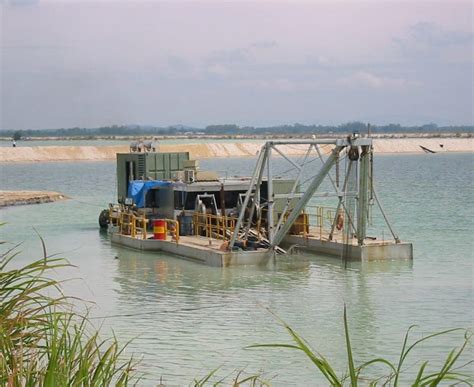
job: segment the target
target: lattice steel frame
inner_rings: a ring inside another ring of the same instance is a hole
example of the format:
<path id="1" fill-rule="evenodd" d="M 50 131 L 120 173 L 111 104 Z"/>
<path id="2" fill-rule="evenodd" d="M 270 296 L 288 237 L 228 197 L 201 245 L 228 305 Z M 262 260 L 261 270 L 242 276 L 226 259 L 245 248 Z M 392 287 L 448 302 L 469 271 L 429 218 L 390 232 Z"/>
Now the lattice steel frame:
<path id="1" fill-rule="evenodd" d="M 261 148 L 248 190 L 245 195 L 245 199 L 229 244 L 231 250 L 242 232 L 240 228 L 244 229 L 244 238 L 248 234 L 256 207 L 260 206 L 260 187 L 266 171 L 267 179 L 267 233 L 271 248 L 278 246 L 281 242 L 326 177 L 328 176 L 339 200 L 336 212 L 336 216 L 341 208 L 344 210 L 352 228 L 357 236 L 358 244 L 362 245 L 366 236 L 368 207 L 369 203 L 369 188 L 371 173 L 372 139 L 355 134 L 342 139 L 330 139 L 291 141 L 268 141 Z M 334 166 L 338 162 L 341 151 L 347 148 L 360 149 L 358 190 L 355 194 L 357 205 L 357 218 L 355 223 L 345 207 L 344 198 L 349 174 L 354 161 L 350 161 L 346 173 L 341 191 L 329 173 Z M 275 223 L 274 210 L 275 196 L 273 190 L 273 178 L 274 174 L 271 161 L 273 152 L 277 153 L 297 169 L 298 173 L 291 191 L 284 195 L 280 194 L 277 198 L 287 198 L 284 209 Z M 296 192 L 308 158 L 313 148 L 322 162 L 321 167 L 303 194 Z M 282 152 L 278 147 L 282 145 L 304 145 L 308 146 L 302 162 L 297 163 Z M 374 197 L 395 240 L 398 244 L 399 240 L 396 234 L 380 204 L 374 191 Z M 325 161 L 319 146 L 322 145 L 334 145 Z M 245 220 L 245 209 L 248 208 L 251 197 L 255 197 L 248 216 Z M 328 239 L 332 239 L 336 222 L 335 216 Z M 290 204 L 295 199 L 299 200 L 290 209 Z M 289 209 L 289 215 L 285 216 Z"/>

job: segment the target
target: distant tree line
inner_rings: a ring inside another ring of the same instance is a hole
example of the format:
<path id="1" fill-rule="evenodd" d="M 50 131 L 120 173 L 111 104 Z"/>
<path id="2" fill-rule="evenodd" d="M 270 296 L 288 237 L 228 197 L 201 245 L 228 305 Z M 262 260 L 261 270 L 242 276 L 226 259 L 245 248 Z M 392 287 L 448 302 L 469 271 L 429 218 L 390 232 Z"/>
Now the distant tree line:
<path id="1" fill-rule="evenodd" d="M 343 134 L 357 132 L 366 133 L 368 129 L 367 124 L 360 122 L 351 122 L 338 125 L 308 125 L 300 124 L 260 127 L 247 126 L 241 127 L 234 124 L 228 124 L 210 125 L 204 128 L 196 128 L 177 126 L 163 127 L 131 125 L 119 126 L 115 125 L 96 128 L 82 128 L 76 127 L 72 128 L 27 130 L 6 130 L 0 131 L 0 136 L 12 138 L 16 140 L 28 137 L 90 137 L 135 136 L 155 136 L 198 135 L 227 135 L 231 136 L 242 135 L 295 135 L 318 134 Z M 474 126 L 439 126 L 433 123 L 417 126 L 403 126 L 399 124 L 377 125 L 370 125 L 370 132 L 375 133 L 469 133 L 474 132 Z"/>

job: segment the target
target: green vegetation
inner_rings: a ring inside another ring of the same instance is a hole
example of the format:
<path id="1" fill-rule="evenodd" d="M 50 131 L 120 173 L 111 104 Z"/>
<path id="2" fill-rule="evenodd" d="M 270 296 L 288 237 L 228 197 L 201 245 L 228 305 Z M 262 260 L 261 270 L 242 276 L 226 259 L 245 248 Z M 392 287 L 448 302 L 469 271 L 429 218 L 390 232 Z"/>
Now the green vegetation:
<path id="1" fill-rule="evenodd" d="M 344 307 L 344 328 L 347 358 L 346 372 L 340 377 L 334 368 L 324 356 L 311 349 L 310 345 L 287 324 L 276 316 L 275 317 L 287 331 L 293 340 L 293 344 L 262 344 L 254 345 L 247 348 L 284 348 L 303 352 L 324 377 L 329 385 L 340 387 L 348 384 L 352 387 L 356 387 L 360 384 L 374 386 L 379 385 L 396 387 L 402 385 L 407 385 L 407 381 L 401 382 L 408 355 L 422 343 L 436 337 L 456 332 L 463 332 L 464 341 L 461 346 L 450 351 L 440 369 L 428 371 L 428 361 L 422 362 L 418 369 L 415 379 L 408 384 L 418 387 L 427 386 L 437 386 L 442 383 L 472 385 L 473 375 L 466 372 L 460 372 L 464 370 L 469 371 L 469 367 L 474 363 L 472 360 L 459 366 L 458 363 L 461 356 L 470 343 L 472 334 L 468 331 L 463 329 L 451 329 L 431 334 L 421 338 L 409 345 L 409 338 L 410 332 L 416 326 L 411 326 L 406 333 L 398 362 L 394 363 L 382 357 L 376 357 L 356 367 L 352 349 L 346 310 Z M 375 378 L 364 375 L 368 368 L 377 365 L 384 366 L 387 370 L 386 374 Z"/>
<path id="2" fill-rule="evenodd" d="M 238 387 L 242 386 L 255 387 L 257 386 L 262 387 L 268 387 L 272 385 L 270 383 L 262 379 L 260 375 L 253 375 L 247 376 L 243 375 L 243 371 L 239 371 L 235 377 L 229 382 L 227 377 L 222 378 L 219 380 L 211 382 L 211 378 L 217 373 L 218 369 L 217 368 L 200 379 L 195 379 L 193 383 L 193 387 L 204 387 L 208 385 L 217 386 L 222 386 L 220 385 Z"/>
<path id="3" fill-rule="evenodd" d="M 114 384 L 127 385 L 133 375 L 134 363 L 133 359 L 122 359 L 124 347 L 120 348 L 115 337 L 109 340 L 102 340 L 87 318 L 75 312 L 71 304 L 72 300 L 61 293 L 60 284 L 55 280 L 47 277 L 50 272 L 70 265 L 64 259 L 48 257 L 44 248 L 44 257 L 19 268 L 10 268 L 12 261 L 17 254 L 14 248 L 0 254 L 0 385 L 17 386 L 36 386 L 40 385 L 53 386 L 93 386 Z"/>
<path id="4" fill-rule="evenodd" d="M 355 132 L 366 133 L 367 125 L 361 122 L 350 122 L 337 125 L 318 125 L 312 124 L 308 125 L 297 123 L 290 125 L 284 125 L 260 127 L 248 126 L 243 127 L 233 124 L 226 124 L 210 125 L 204 128 L 199 128 L 180 126 L 159 127 L 155 126 L 125 125 L 119 126 L 115 125 L 96 128 L 73 128 L 26 130 L 0 130 L 0 136 L 18 139 L 32 137 L 47 137 L 80 138 L 92 139 L 96 137 L 112 138 L 116 136 L 200 136 L 204 135 L 223 136 L 265 136 L 269 135 L 288 136 L 297 136 L 319 134 L 347 134 Z M 377 125 L 371 125 L 371 132 L 380 134 L 387 133 L 431 133 L 435 134 L 444 133 L 474 133 L 474 126 L 438 126 L 433 123 L 416 126 L 403 126 L 399 124 Z"/>
<path id="5" fill-rule="evenodd" d="M 15 131 L 12 136 L 13 140 L 17 141 L 21 140 L 22 136 L 22 131 Z"/>

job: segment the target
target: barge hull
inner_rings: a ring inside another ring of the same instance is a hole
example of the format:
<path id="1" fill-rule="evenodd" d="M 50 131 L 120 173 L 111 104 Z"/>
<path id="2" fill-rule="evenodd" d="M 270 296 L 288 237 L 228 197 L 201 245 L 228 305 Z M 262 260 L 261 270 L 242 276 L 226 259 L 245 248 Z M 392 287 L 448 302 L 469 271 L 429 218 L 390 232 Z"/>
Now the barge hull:
<path id="1" fill-rule="evenodd" d="M 116 244 L 130 248 L 145 251 L 162 251 L 176 256 L 180 258 L 184 258 L 212 266 L 219 267 L 239 266 L 248 265 L 266 265 L 270 260 L 273 255 L 271 251 L 266 250 L 244 251 L 234 251 L 230 252 L 218 250 L 217 244 L 222 241 L 213 240 L 214 247 L 208 247 L 209 239 L 195 236 L 191 237 L 180 237 L 180 242 L 162 240 L 133 238 L 129 236 L 116 233 L 111 233 L 111 241 Z"/>
<path id="2" fill-rule="evenodd" d="M 399 260 L 413 260 L 413 247 L 411 243 L 403 242 L 398 243 L 388 242 L 371 243 L 361 246 L 353 244 L 346 244 L 334 241 L 324 240 L 316 238 L 306 237 L 299 235 L 287 235 L 283 241 L 285 245 L 295 245 L 304 250 L 337 257 L 341 257 L 345 256 L 348 260 L 365 262 L 376 261 Z"/>

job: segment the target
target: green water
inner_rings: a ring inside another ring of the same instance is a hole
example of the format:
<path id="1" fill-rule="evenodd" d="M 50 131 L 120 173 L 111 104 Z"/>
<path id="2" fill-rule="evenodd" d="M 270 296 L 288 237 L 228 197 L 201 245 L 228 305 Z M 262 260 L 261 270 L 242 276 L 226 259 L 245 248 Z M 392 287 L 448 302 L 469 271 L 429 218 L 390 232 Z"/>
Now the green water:
<path id="1" fill-rule="evenodd" d="M 418 332 L 422 334 L 453 327 L 473 328 L 473 207 L 474 156 L 469 154 L 377 156 L 376 172 L 380 197 L 402 239 L 414 242 L 414 262 L 353 264 L 346 270 L 339 259 L 307 254 L 281 258 L 269 267 L 213 268 L 165 255 L 141 253 L 111 245 L 106 234 L 100 234 L 97 224 L 98 212 L 110 202 L 115 201 L 115 162 L 58 163 L 1 165 L 1 189 L 57 190 L 71 196 L 72 200 L 48 204 L 1 209 L 1 220 L 9 223 L 1 229 L 1 238 L 13 243 L 23 241 L 19 264 L 41 256 L 40 243 L 33 230 L 33 225 L 45 239 L 49 252 L 68 258 L 77 267 L 59 275 L 64 278 L 80 278 L 66 283 L 66 291 L 96 303 L 92 315 L 103 318 L 105 332 L 111 327 L 122 341 L 135 337 L 129 349 L 143 359 L 141 367 L 147 374 L 141 384 L 151 385 L 162 376 L 164 382 L 174 385 L 184 385 L 218 367 L 220 376 L 242 369 L 249 373 L 261 372 L 276 385 L 319 385 L 323 381 L 302 354 L 280 350 L 244 350 L 245 346 L 257 343 L 289 342 L 289 337 L 265 308 L 269 309 L 285 320 L 315 348 L 340 367 L 346 363 L 342 322 L 343 304 L 347 305 L 355 355 L 358 364 L 378 354 L 396 360 L 406 328 L 412 324 L 419 324 Z M 254 161 L 249 159 L 202 160 L 202 168 L 225 170 L 228 175 L 251 173 Z M 416 353 L 414 359 L 424 358 L 438 363 L 453 346 L 460 344 L 460 336 L 438 340 Z"/>

